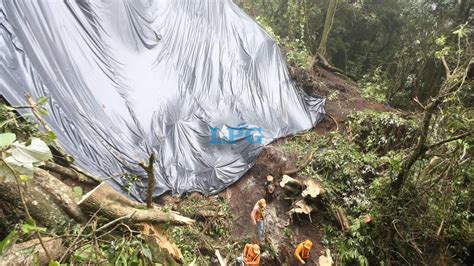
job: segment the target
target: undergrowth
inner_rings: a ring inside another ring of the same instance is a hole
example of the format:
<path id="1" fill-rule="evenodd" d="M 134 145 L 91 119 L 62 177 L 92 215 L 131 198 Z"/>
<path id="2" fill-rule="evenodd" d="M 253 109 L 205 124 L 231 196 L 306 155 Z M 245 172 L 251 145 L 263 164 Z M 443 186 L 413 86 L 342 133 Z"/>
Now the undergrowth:
<path id="1" fill-rule="evenodd" d="M 386 187 L 392 172 L 399 168 L 406 149 L 413 144 L 416 131 L 416 122 L 399 117 L 395 114 L 364 111 L 350 114 L 346 122 L 347 132 L 342 134 L 334 132 L 321 136 L 314 132 L 308 132 L 283 141 L 282 146 L 285 151 L 292 154 L 300 154 L 298 160 L 313 152 L 312 162 L 298 174 L 320 179 L 326 192 L 323 196 L 330 213 L 337 207 L 342 207 L 351 224 L 348 234 L 342 233 L 337 220 L 333 217 L 325 217 L 329 220 L 323 223 L 323 235 L 322 242 L 336 252 L 338 259 L 344 264 L 368 265 L 375 253 L 373 240 L 370 233 L 370 226 L 363 223 L 365 215 L 376 216 L 373 205 L 373 201 L 376 195 L 382 194 L 381 189 Z"/>
<path id="2" fill-rule="evenodd" d="M 178 206 L 178 211 L 182 214 L 188 217 L 195 217 L 197 220 L 196 224 L 191 227 L 173 227 L 168 229 L 171 240 L 180 248 L 186 264 L 194 263 L 197 265 L 204 265 L 208 263 L 214 255 L 214 250 L 219 249 L 226 254 L 231 254 L 237 252 L 232 245 L 228 244 L 231 239 L 231 231 L 232 217 L 230 211 L 230 207 L 226 201 L 217 197 L 206 197 L 199 195 L 193 194 L 184 198 L 180 202 Z"/>

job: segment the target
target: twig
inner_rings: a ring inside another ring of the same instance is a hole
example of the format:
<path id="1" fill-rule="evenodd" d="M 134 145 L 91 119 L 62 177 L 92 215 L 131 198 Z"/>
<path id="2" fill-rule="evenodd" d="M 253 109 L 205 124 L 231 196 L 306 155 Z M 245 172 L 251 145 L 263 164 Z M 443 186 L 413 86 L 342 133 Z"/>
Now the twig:
<path id="1" fill-rule="evenodd" d="M 17 109 L 30 109 L 35 108 L 33 106 L 29 105 L 27 106 L 11 106 L 12 108 Z"/>
<path id="2" fill-rule="evenodd" d="M 97 229 L 96 232 L 97 233 L 118 222 L 126 219 L 130 219 L 136 212 L 136 211 L 128 215 L 123 216 L 113 220 Z"/>
<path id="3" fill-rule="evenodd" d="M 26 99 L 30 105 L 33 114 L 39 122 L 47 132 L 53 132 L 38 110 L 38 105 L 33 99 L 31 95 L 27 92 L 24 93 Z M 54 145 L 59 154 L 61 155 L 68 164 L 72 164 L 73 162 L 73 158 L 65 152 L 65 151 L 62 147 L 57 139 L 53 140 Z"/>
<path id="4" fill-rule="evenodd" d="M 436 235 L 439 236 L 440 236 L 443 226 L 445 221 L 444 216 L 437 231 Z"/>
<path id="5" fill-rule="evenodd" d="M 97 258 L 98 260 L 100 251 L 98 242 L 96 233 L 97 221 L 95 220 L 92 224 L 92 230 L 93 242 L 95 249 L 96 258 Z"/>
<path id="6" fill-rule="evenodd" d="M 419 101 L 418 97 L 415 97 L 413 100 L 424 110 L 426 110 L 426 107 Z"/>
<path id="7" fill-rule="evenodd" d="M 332 120 L 333 120 L 334 124 L 335 122 L 336 128 L 336 132 L 339 131 L 339 125 L 337 121 L 334 117 L 329 114 L 326 113 L 327 116 Z"/>
<path id="8" fill-rule="evenodd" d="M 438 142 L 429 146 L 428 149 L 429 150 L 430 150 L 437 147 L 447 143 L 453 141 L 460 139 L 461 139 L 472 134 L 471 132 L 465 132 L 465 133 L 449 138 Z"/>
<path id="9" fill-rule="evenodd" d="M 77 236 L 73 241 L 69 247 L 68 247 L 63 255 L 60 259 L 59 262 L 62 262 L 65 258 L 74 245 L 75 245 L 81 236 L 85 229 L 93 220 L 102 208 L 101 206 L 91 217 L 87 222 L 81 229 L 81 230 Z"/>
<path id="10" fill-rule="evenodd" d="M 220 266 L 227 266 L 227 261 L 223 259 L 218 249 L 215 249 L 215 254 L 220 264 Z"/>
<path id="11" fill-rule="evenodd" d="M 444 56 L 442 56 L 441 59 L 443 65 L 445 69 L 446 75 L 446 79 L 449 79 L 451 76 L 451 71 L 448 65 Z"/>

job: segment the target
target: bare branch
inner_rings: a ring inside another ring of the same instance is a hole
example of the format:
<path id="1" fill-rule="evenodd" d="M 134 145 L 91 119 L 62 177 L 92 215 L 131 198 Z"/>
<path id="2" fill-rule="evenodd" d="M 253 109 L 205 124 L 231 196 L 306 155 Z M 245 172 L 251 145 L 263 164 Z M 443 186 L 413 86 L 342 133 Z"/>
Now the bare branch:
<path id="1" fill-rule="evenodd" d="M 428 149 L 429 150 L 437 147 L 447 143 L 450 142 L 461 139 L 468 136 L 472 134 L 471 132 L 467 132 L 462 134 L 443 140 L 429 146 Z"/>
<path id="2" fill-rule="evenodd" d="M 147 173 L 148 179 L 147 196 L 146 201 L 147 207 L 148 209 L 152 208 L 152 199 L 154 190 L 156 183 L 153 165 L 155 161 L 155 157 L 154 153 L 151 153 L 148 162 L 148 166 L 147 164 L 146 166 L 144 162 L 140 162 L 139 164 L 145 171 Z"/>

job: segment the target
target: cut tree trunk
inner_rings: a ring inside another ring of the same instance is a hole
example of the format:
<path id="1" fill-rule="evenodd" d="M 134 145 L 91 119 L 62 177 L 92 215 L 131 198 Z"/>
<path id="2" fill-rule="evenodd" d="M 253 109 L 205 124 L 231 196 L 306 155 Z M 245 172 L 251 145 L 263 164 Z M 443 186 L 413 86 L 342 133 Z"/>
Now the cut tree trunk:
<path id="1" fill-rule="evenodd" d="M 168 222 L 172 224 L 185 225 L 192 225 L 195 221 L 189 218 L 179 215 L 179 213 L 171 211 L 163 211 L 154 207 L 151 209 L 144 209 L 145 206 L 133 201 L 115 190 L 109 185 L 103 182 L 93 190 L 84 196 L 78 204 L 82 210 L 90 214 L 97 213 L 111 220 L 122 218 L 127 218 L 123 221 L 133 225 L 139 223 L 163 223 Z"/>
<path id="2" fill-rule="evenodd" d="M 304 187 L 303 183 L 299 180 L 293 178 L 287 175 L 283 175 L 281 182 L 279 183 L 281 187 L 291 192 L 296 193 L 300 193 L 304 188 Z"/>
<path id="3" fill-rule="evenodd" d="M 86 219 L 82 212 L 78 207 L 75 201 L 71 188 L 66 185 L 50 174 L 46 171 L 41 169 L 35 169 L 34 177 L 28 182 L 22 185 L 26 204 L 33 219 L 39 224 L 45 227 L 52 228 L 57 228 L 62 226 L 74 219 L 78 222 L 82 222 Z M 4 227 L 6 223 L 13 224 L 18 223 L 21 219 L 25 219 L 24 213 L 18 188 L 15 183 L 0 183 L 0 204 L 3 213 L 11 214 L 6 219 L 1 221 Z"/>
<path id="4" fill-rule="evenodd" d="M 319 195 L 323 193 L 324 191 L 321 186 L 320 183 L 311 178 L 312 179 L 307 179 L 303 181 L 304 187 L 305 185 L 305 189 L 303 190 L 301 195 L 306 198 L 315 198 Z"/>
<path id="5" fill-rule="evenodd" d="M 49 259 L 46 254 L 44 250 L 41 246 L 38 239 L 28 241 L 13 245 L 4 255 L 0 257 L 0 266 L 19 265 L 48 265 Z M 60 238 L 44 237 L 43 236 L 42 240 L 50 255 L 52 260 L 56 260 L 60 258 L 65 252 L 65 248 Z"/>
<path id="6" fill-rule="evenodd" d="M 299 201 L 295 203 L 293 208 L 288 211 L 290 212 L 288 212 L 290 215 L 295 214 L 305 214 L 310 215 L 310 214 L 313 210 L 313 208 L 311 206 L 307 205 L 305 201 L 303 200 L 299 200 Z"/>
<path id="7" fill-rule="evenodd" d="M 281 187 L 293 193 L 300 193 L 305 198 L 310 198 L 314 199 L 324 192 L 324 190 L 318 182 L 311 178 L 307 178 L 302 180 L 295 179 L 287 175 L 283 175 L 282 180 L 280 183 Z"/>

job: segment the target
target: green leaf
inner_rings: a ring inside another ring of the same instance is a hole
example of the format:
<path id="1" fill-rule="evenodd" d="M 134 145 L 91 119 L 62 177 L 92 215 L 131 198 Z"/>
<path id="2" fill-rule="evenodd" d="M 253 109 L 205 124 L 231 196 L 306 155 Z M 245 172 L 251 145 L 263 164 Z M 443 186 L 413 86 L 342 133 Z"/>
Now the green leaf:
<path id="1" fill-rule="evenodd" d="M 152 255 L 150 249 L 148 247 L 142 246 L 142 252 L 144 256 L 145 257 L 151 261 L 152 261 Z"/>
<path id="2" fill-rule="evenodd" d="M 18 233 L 16 230 L 12 230 L 7 236 L 7 237 L 3 239 L 0 243 L 0 256 L 2 256 L 5 251 L 15 243 L 15 242 L 18 238 Z"/>
<path id="3" fill-rule="evenodd" d="M 83 194 L 83 190 L 82 187 L 78 186 L 73 187 L 72 189 L 74 196 L 78 197 L 76 198 L 81 198 Z"/>
<path id="4" fill-rule="evenodd" d="M 40 105 L 44 105 L 48 103 L 48 98 L 43 96 L 39 97 L 37 99 L 37 104 Z"/>
<path id="5" fill-rule="evenodd" d="M 50 266 L 60 266 L 61 264 L 57 261 L 52 261 L 47 265 Z"/>
<path id="6" fill-rule="evenodd" d="M 45 134 L 45 139 L 46 143 L 50 144 L 57 139 L 57 138 L 56 134 L 52 131 L 47 131 Z"/>
<path id="7" fill-rule="evenodd" d="M 27 146 L 21 143 L 14 143 L 11 149 L 12 157 L 17 161 L 21 163 L 36 163 L 48 160 L 52 158 L 51 152 L 49 148 L 45 142 L 37 138 L 31 138 L 31 144 Z"/>
<path id="8" fill-rule="evenodd" d="M 31 224 L 23 224 L 20 226 L 23 233 L 26 234 L 30 234 L 36 232 L 46 232 L 46 228 L 35 226 L 37 225 Z"/>
<path id="9" fill-rule="evenodd" d="M 16 135 L 13 133 L 1 133 L 0 136 L 0 148 L 3 148 L 8 146 L 12 144 L 16 139 Z"/>
<path id="10" fill-rule="evenodd" d="M 19 175 L 20 181 L 25 182 L 27 182 L 28 181 L 30 177 L 26 175 Z"/>
<path id="11" fill-rule="evenodd" d="M 41 116 L 47 116 L 48 114 L 48 113 L 47 109 L 43 108 L 39 108 L 39 110 L 38 111 Z"/>

